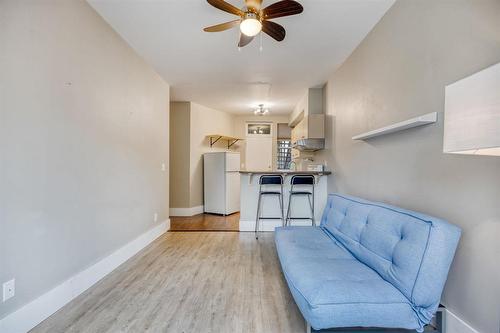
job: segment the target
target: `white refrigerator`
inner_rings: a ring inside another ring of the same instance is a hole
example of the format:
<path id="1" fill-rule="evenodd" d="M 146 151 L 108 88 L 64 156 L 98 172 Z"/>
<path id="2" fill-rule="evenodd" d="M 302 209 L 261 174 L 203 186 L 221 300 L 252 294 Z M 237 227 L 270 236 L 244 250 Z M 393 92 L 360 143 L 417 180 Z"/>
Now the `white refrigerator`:
<path id="1" fill-rule="evenodd" d="M 240 211 L 240 154 L 235 152 L 215 152 L 204 154 L 204 212 L 217 214 L 228 215 Z"/>

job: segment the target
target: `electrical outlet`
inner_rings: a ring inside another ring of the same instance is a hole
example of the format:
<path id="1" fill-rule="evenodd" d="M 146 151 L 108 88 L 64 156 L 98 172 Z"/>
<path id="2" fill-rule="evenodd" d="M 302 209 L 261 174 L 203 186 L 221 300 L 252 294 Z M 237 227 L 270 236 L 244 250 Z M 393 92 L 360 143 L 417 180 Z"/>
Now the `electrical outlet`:
<path id="1" fill-rule="evenodd" d="M 11 298 L 15 295 L 15 279 L 13 279 L 4 283 L 3 284 L 3 302 L 4 302 Z"/>
<path id="2" fill-rule="evenodd" d="M 154 213 L 154 222 L 157 222 L 158 218 L 158 213 Z"/>

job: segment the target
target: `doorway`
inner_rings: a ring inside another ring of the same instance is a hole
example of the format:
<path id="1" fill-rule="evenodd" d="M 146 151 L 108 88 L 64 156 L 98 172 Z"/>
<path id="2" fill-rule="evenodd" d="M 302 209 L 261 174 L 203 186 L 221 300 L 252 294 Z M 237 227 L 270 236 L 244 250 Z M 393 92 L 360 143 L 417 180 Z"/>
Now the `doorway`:
<path id="1" fill-rule="evenodd" d="M 259 123 L 254 122 L 246 124 L 246 147 L 245 156 L 246 170 L 251 171 L 272 171 L 273 165 L 272 153 L 273 151 L 273 142 L 272 123 L 268 122 L 261 122 Z"/>

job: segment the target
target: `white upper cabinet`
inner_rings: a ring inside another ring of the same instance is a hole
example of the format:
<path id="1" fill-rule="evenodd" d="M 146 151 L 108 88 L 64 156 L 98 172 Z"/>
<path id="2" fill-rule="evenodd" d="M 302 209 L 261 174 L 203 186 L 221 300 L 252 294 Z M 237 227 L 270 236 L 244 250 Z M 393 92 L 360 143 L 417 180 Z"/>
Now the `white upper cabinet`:
<path id="1" fill-rule="evenodd" d="M 323 95 L 323 88 L 309 88 L 305 93 L 299 101 L 290 115 L 289 122 L 289 127 L 294 127 L 305 117 L 315 114 L 324 114 Z"/>
<path id="2" fill-rule="evenodd" d="M 305 139 L 324 139 L 324 123 L 325 119 L 323 107 L 323 88 L 310 88 L 306 93 L 294 109 L 290 117 L 289 124 L 292 128 L 292 143 L 294 143 L 298 140 Z"/>

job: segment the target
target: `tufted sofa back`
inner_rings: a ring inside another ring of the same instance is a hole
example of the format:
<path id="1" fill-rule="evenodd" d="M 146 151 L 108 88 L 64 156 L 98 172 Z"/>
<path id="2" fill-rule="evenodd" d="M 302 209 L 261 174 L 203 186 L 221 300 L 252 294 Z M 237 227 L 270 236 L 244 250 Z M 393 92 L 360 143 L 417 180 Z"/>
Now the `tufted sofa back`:
<path id="1" fill-rule="evenodd" d="M 345 246 L 356 258 L 374 270 L 384 279 L 393 285 L 403 293 L 413 305 L 420 319 L 425 323 L 429 322 L 437 308 L 446 279 L 460 236 L 460 228 L 433 217 L 387 205 L 368 201 L 353 197 L 337 194 L 330 194 L 321 221 L 322 227 Z"/>

